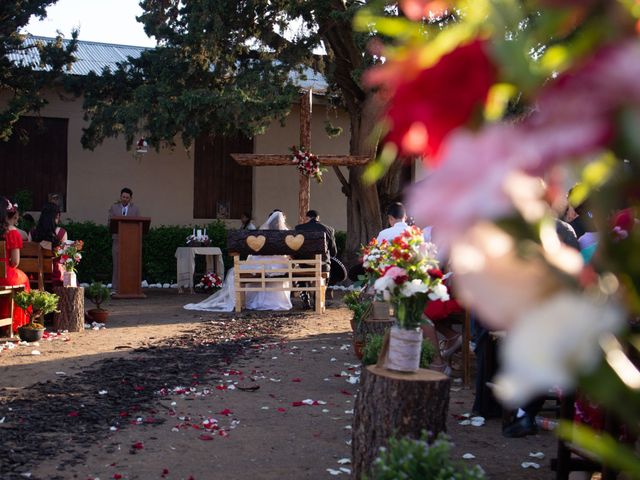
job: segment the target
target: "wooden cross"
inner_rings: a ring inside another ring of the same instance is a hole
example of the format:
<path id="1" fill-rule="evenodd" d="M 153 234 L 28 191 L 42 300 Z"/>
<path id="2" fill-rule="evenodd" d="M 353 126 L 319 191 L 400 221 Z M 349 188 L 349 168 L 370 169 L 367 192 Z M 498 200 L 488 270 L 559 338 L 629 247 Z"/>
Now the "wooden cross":
<path id="1" fill-rule="evenodd" d="M 234 153 L 230 156 L 239 164 L 245 166 L 296 166 L 293 162 L 293 154 L 242 154 Z M 300 148 L 309 152 L 311 140 L 310 136 L 311 126 L 312 100 L 312 89 L 301 93 L 300 108 Z M 318 160 L 322 166 L 352 166 L 365 165 L 371 158 L 367 156 L 317 155 Z M 310 203 L 310 177 L 300 173 L 299 178 L 299 202 L 298 217 L 299 223 L 304 223 Z"/>

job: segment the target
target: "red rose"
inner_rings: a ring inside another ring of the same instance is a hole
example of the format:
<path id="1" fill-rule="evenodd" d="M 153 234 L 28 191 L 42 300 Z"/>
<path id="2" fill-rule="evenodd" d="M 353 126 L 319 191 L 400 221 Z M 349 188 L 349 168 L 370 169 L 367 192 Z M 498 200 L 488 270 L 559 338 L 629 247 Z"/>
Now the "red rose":
<path id="1" fill-rule="evenodd" d="M 427 271 L 427 272 L 429 276 L 433 278 L 437 278 L 441 279 L 443 278 L 443 274 L 441 270 L 437 268 L 432 268 Z"/>
<path id="2" fill-rule="evenodd" d="M 384 141 L 396 144 L 400 156 L 422 156 L 432 165 L 437 165 L 440 148 L 444 139 L 451 131 L 467 122 L 475 110 L 483 104 L 492 85 L 496 78 L 496 70 L 485 51 L 485 42 L 476 40 L 469 44 L 464 45 L 445 55 L 433 66 L 423 70 L 407 81 L 399 84 L 388 105 L 386 115 L 392 127 Z"/>

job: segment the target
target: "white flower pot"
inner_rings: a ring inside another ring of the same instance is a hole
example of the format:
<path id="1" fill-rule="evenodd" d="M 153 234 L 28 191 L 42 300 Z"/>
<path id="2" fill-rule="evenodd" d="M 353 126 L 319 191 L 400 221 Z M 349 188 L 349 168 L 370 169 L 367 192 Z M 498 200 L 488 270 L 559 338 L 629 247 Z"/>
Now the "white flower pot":
<path id="1" fill-rule="evenodd" d="M 417 328 L 412 330 L 402 329 L 394 325 L 390 330 L 389 345 L 388 354 L 385 362 L 384 367 L 388 369 L 403 372 L 414 372 L 419 369 L 423 336 L 421 328 Z"/>
<path id="2" fill-rule="evenodd" d="M 77 287 L 77 277 L 75 272 L 70 272 L 67 271 L 63 272 L 63 286 L 66 287 Z"/>

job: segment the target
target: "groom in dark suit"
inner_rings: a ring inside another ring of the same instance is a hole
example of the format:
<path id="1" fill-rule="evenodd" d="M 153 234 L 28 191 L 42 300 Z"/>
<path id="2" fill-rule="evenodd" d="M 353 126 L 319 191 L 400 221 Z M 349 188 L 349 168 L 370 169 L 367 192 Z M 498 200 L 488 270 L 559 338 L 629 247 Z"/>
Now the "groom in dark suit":
<path id="1" fill-rule="evenodd" d="M 113 217 L 126 216 L 131 216 L 135 217 L 140 216 L 140 212 L 137 206 L 131 202 L 133 193 L 131 189 L 125 187 L 121 191 L 120 196 L 120 200 L 112 205 L 109 210 L 108 217 L 109 222 Z M 117 292 L 118 272 L 119 246 L 118 234 L 112 234 L 112 252 L 113 264 L 112 285 L 112 289 Z"/>
<path id="2" fill-rule="evenodd" d="M 307 222 L 295 226 L 295 231 L 317 231 L 324 232 L 326 237 L 328 250 L 328 256 L 325 255 L 324 261 L 325 265 L 323 270 L 329 272 L 331 268 L 331 257 L 337 257 L 337 250 L 335 236 L 335 230 L 331 227 L 320 222 L 320 218 L 319 213 L 315 210 L 309 210 L 306 214 Z M 310 296 L 308 292 L 301 292 L 300 297 L 302 299 L 304 308 L 308 309 L 312 308 Z"/>

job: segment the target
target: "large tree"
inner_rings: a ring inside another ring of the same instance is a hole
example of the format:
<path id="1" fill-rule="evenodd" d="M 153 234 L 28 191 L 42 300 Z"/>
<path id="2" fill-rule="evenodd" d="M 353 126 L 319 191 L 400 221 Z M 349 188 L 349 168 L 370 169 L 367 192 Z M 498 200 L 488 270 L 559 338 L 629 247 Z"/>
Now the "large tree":
<path id="1" fill-rule="evenodd" d="M 297 95 L 296 81 L 309 67 L 325 76 L 329 85 L 327 97 L 347 110 L 350 118 L 350 155 L 375 155 L 378 141 L 372 135 L 377 117 L 374 96 L 360 81 L 361 74 L 374 60 L 365 47 L 371 35 L 353 31 L 352 22 L 354 14 L 368 2 L 348 0 L 189 0 L 143 0 L 140 4 L 145 11 L 139 20 L 144 23 L 146 33 L 157 38 L 158 46 L 143 53 L 140 57 L 118 65 L 116 70 L 88 76 L 82 86 L 89 125 L 83 136 L 84 147 L 94 148 L 109 136 L 124 135 L 129 146 L 138 135 L 143 134 L 149 143 L 157 147 L 172 143 L 178 135 L 187 147 L 202 133 L 240 131 L 249 135 L 262 134 L 274 119 L 284 119 Z M 347 179 L 336 169 L 348 199 L 348 228 L 347 251 L 352 254 L 381 228 L 380 202 L 395 198 L 399 190 L 398 167 L 392 168 L 384 179 L 375 185 L 365 185 L 362 180 L 363 167 L 351 167 Z"/>
<path id="2" fill-rule="evenodd" d="M 43 19 L 46 15 L 46 9 L 58 0 L 1 0 L 0 5 L 0 91 L 5 99 L 0 107 L 0 141 L 7 141 L 12 134 L 15 124 L 20 116 L 29 113 L 37 113 L 46 103 L 44 96 L 45 88 L 61 83 L 62 75 L 74 60 L 73 53 L 76 47 L 77 31 L 71 32 L 72 40 L 64 46 L 60 34 L 53 42 L 25 42 L 25 34 L 19 33 L 28 23 L 32 15 Z"/>

